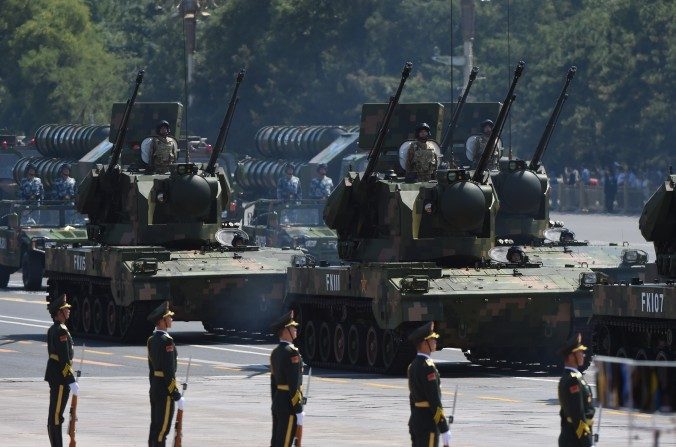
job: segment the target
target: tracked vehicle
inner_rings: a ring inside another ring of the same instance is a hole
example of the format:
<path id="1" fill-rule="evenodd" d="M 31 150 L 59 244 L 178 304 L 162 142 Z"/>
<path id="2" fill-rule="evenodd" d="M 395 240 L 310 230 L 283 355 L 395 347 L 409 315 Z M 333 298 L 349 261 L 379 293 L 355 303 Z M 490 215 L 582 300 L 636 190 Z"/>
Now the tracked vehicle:
<path id="1" fill-rule="evenodd" d="M 642 360 L 676 360 L 676 284 L 676 176 L 672 173 L 666 181 L 661 185 L 644 206 L 639 222 L 641 233 L 647 241 L 653 242 L 656 254 L 656 261 L 647 265 L 645 276 L 645 280 L 637 279 L 605 285 L 599 285 L 594 288 L 593 313 L 594 343 L 595 353 L 612 356 L 636 358 Z"/>
<path id="2" fill-rule="evenodd" d="M 443 120 L 442 104 L 398 104 L 398 99 L 410 69 L 408 64 L 404 69 L 398 91 L 387 104 L 367 104 L 363 106 L 360 144 L 372 148 L 367 167 L 363 173 L 350 172 L 338 185 L 328 200 L 324 215 L 325 223 L 338 232 L 338 252 L 345 265 L 329 267 L 307 264 L 290 268 L 286 303 L 296 311 L 301 323 L 299 345 L 307 362 L 325 367 L 396 373 L 402 371 L 414 354 L 414 347 L 404 341 L 411 329 L 433 319 L 440 336 L 438 347 L 459 347 L 471 361 L 484 364 L 530 363 L 547 364 L 556 363 L 555 350 L 571 332 L 583 326 L 590 312 L 591 287 L 597 280 L 596 274 L 582 266 L 546 267 L 523 260 L 516 262 L 491 260 L 495 246 L 495 217 L 500 204 L 486 167 L 497 141 L 497 130 L 490 138 L 476 170 L 457 169 L 438 169 L 434 180 L 421 182 L 408 176 L 400 160 L 416 123 L 422 121 L 430 123 L 432 139 L 440 133 Z M 498 116 L 498 122 L 503 122 L 523 67 L 522 62 L 516 70 L 510 90 Z M 405 125 L 390 127 L 391 121 Z"/>
<path id="3" fill-rule="evenodd" d="M 293 250 L 261 249 L 248 243 L 244 232 L 221 220 L 222 211 L 228 202 L 231 191 L 227 176 L 215 163 L 223 147 L 234 109 L 236 93 L 244 72 L 239 77 L 218 140 L 208 164 L 173 163 L 168 172 L 151 172 L 118 165 L 123 148 L 130 152 L 139 141 L 133 134 L 150 135 L 160 117 L 155 115 L 152 122 L 134 120 L 134 102 L 144 74 L 140 71 L 132 96 L 118 120 L 114 111 L 111 129 L 112 153 L 108 166 L 97 165 L 82 182 L 77 203 L 78 210 L 89 217 L 87 245 L 69 248 L 53 247 L 46 250 L 46 269 L 49 280 L 48 302 L 66 292 L 72 307 L 69 323 L 74 333 L 104 337 L 115 340 L 131 340 L 144 336 L 151 328 L 146 320 L 148 312 L 162 300 L 169 300 L 177 320 L 202 321 L 207 331 L 228 328 L 265 329 L 281 309 L 287 267 L 292 264 Z M 178 120 L 170 126 L 178 132 Z"/>

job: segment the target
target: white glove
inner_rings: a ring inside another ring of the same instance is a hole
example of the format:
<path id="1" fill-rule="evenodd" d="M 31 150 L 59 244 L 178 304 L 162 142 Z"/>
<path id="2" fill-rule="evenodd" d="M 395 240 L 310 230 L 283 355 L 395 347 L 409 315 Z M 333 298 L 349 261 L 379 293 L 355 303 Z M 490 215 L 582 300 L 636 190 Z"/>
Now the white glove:
<path id="1" fill-rule="evenodd" d="M 296 414 L 296 416 L 297 426 L 301 426 L 303 425 L 303 421 L 305 414 L 304 410 L 303 412 L 299 413 Z"/>
<path id="2" fill-rule="evenodd" d="M 185 399 L 186 398 L 182 397 L 177 401 L 177 406 L 178 410 L 179 410 L 183 411 L 184 409 Z"/>
<path id="3" fill-rule="evenodd" d="M 450 446 L 451 437 L 450 430 L 443 433 L 441 433 L 442 440 L 442 444 L 445 446 Z"/>
<path id="4" fill-rule="evenodd" d="M 69 384 L 71 394 L 75 396 L 77 396 L 80 388 L 78 382 L 73 382 Z"/>

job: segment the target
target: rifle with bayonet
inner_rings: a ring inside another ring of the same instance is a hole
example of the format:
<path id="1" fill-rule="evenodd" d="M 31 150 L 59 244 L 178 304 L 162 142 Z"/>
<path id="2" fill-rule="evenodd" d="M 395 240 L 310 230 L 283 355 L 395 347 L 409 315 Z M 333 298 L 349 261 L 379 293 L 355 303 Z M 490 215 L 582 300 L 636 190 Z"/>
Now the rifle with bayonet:
<path id="1" fill-rule="evenodd" d="M 76 440 L 75 436 L 76 432 L 77 412 L 78 396 L 74 394 L 71 398 L 70 416 L 68 428 L 68 434 L 70 438 L 69 447 L 76 447 Z M 83 342 L 80 360 L 80 364 L 79 368 L 76 372 L 75 377 L 77 383 L 82 373 L 82 368 L 85 350 L 85 345 Z"/>
<path id="2" fill-rule="evenodd" d="M 492 131 L 477 166 L 472 178 L 473 181 L 483 183 L 484 179 L 484 172 L 488 165 L 490 158 L 495 151 L 498 143 L 500 134 L 505 123 L 512 104 L 516 97 L 514 91 L 516 86 L 525 66 L 525 61 L 519 61 L 515 70 L 513 79 L 508 92 L 499 113 Z"/>
<path id="3" fill-rule="evenodd" d="M 175 428 L 174 447 L 182 447 L 182 426 L 184 409 L 179 408 L 176 415 Z M 185 381 L 182 385 L 182 390 L 181 399 L 185 396 L 187 389 L 188 385 L 191 362 L 191 358 L 190 356 L 186 372 L 186 377 Z"/>
<path id="4" fill-rule="evenodd" d="M 394 110 L 398 103 L 405 83 L 410 73 L 412 66 L 412 62 L 406 62 L 401 75 L 401 79 L 395 95 L 390 98 L 387 110 L 382 124 L 378 132 L 373 146 L 368 157 L 368 164 L 363 175 L 363 179 L 367 179 L 372 175 L 374 171 L 381 152 L 385 137 L 389 129 L 389 124 L 393 115 Z"/>
<path id="5" fill-rule="evenodd" d="M 145 71 L 140 69 L 137 75 L 135 87 L 132 96 L 127 102 L 125 108 L 113 146 L 111 150 L 111 158 L 107 170 L 109 174 L 118 163 L 121 154 L 127 131 L 127 128 L 130 117 L 138 92 L 139 88 L 144 76 Z"/>
<path id="6" fill-rule="evenodd" d="M 451 414 L 448 418 L 448 423 L 453 425 L 454 421 L 454 415 L 456 407 L 457 398 L 458 392 L 458 385 L 456 384 L 454 395 L 452 410 Z"/>
<path id="7" fill-rule="evenodd" d="M 569 68 L 561 93 L 558 98 L 554 109 L 550 117 L 529 165 L 529 169 L 536 170 L 540 167 L 541 160 L 548 145 L 554 130 L 557 124 L 563 106 L 568 97 L 567 91 L 572 80 L 576 72 L 576 65 Z"/>
<path id="8" fill-rule="evenodd" d="M 310 367 L 308 371 L 308 377 L 307 382 L 306 391 L 302 399 L 302 403 L 304 406 L 307 404 L 309 396 L 311 380 L 312 376 L 312 368 Z M 303 425 L 297 426 L 296 431 L 294 438 L 293 445 L 297 447 L 301 447 L 302 438 L 303 434 Z"/>
<path id="9" fill-rule="evenodd" d="M 207 166 L 204 171 L 212 176 L 215 171 L 215 165 L 219 156 L 223 151 L 229 130 L 239 98 L 237 96 L 240 85 L 245 75 L 246 70 L 243 67 L 239 72 L 236 78 L 236 83 L 225 116 L 221 125 L 217 139 Z"/>
<path id="10" fill-rule="evenodd" d="M 471 70 L 468 81 L 462 96 L 458 98 L 458 102 L 441 142 L 441 152 L 444 156 L 448 150 L 449 146 L 452 146 L 454 130 L 455 130 L 461 111 L 465 104 L 472 85 L 478 74 L 479 68 L 475 66 Z M 455 164 L 453 152 L 451 148 L 450 161 L 453 168 Z"/>

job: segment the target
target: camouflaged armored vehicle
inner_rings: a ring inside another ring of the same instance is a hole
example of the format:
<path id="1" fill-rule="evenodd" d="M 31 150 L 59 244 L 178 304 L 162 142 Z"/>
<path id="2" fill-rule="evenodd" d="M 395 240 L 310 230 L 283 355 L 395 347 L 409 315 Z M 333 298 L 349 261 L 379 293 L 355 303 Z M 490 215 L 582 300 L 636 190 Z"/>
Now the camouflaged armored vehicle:
<path id="1" fill-rule="evenodd" d="M 318 262 L 324 261 L 333 263 L 338 262 L 337 241 L 336 232 L 326 226 L 323 220 L 323 213 L 325 202 L 321 200 L 309 200 L 291 201 L 261 199 L 245 204 L 242 228 L 253 242 L 260 246 L 275 247 L 289 247 L 303 250 L 315 257 Z"/>
<path id="2" fill-rule="evenodd" d="M 87 244 L 77 247 L 55 247 L 47 249 L 46 272 L 49 279 L 48 302 L 66 292 L 72 307 L 69 323 L 74 333 L 101 336 L 117 340 L 136 339 L 152 329 L 146 318 L 150 310 L 163 300 L 169 300 L 177 320 L 202 321 L 206 329 L 233 328 L 267 329 L 268 325 L 281 311 L 287 267 L 291 264 L 294 251 L 277 249 L 261 249 L 248 243 L 244 232 L 220 219 L 231 194 L 228 178 L 215 162 L 224 145 L 235 99 L 234 95 L 209 164 L 172 163 L 167 171 L 146 172 L 134 167 L 121 167 L 118 163 L 123 150 L 134 151 L 145 137 L 152 134 L 159 120 L 166 119 L 175 135 L 179 130 L 180 103 L 170 118 L 152 113 L 134 114 L 136 95 L 143 77 L 140 72 L 133 95 L 118 121 L 114 109 L 111 129 L 112 155 L 107 166 L 97 165 L 82 182 L 77 203 L 78 210 L 89 217 Z M 150 105 L 140 109 L 148 111 Z"/>
<path id="3" fill-rule="evenodd" d="M 39 203 L 34 201 L 2 201 L 3 208 L 9 211 L 0 218 L 0 287 L 7 287 L 10 275 L 16 271 L 21 270 L 24 288 L 28 290 L 37 290 L 41 288 L 45 264 L 45 250 L 49 247 L 58 246 L 70 246 L 87 241 L 87 234 L 84 226 L 85 220 L 76 212 L 73 202 L 51 201 L 44 201 Z"/>
<path id="4" fill-rule="evenodd" d="M 471 361 L 484 364 L 535 363 L 547 365 L 558 363 L 555 353 L 560 344 L 575 330 L 583 330 L 591 309 L 591 287 L 597 282 L 597 275 L 584 266 L 547 267 L 521 260 L 498 262 L 491 259 L 495 238 L 495 217 L 500 203 L 485 166 L 497 140 L 497 133 L 492 135 L 475 172 L 462 168 L 437 170 L 434 180 L 422 182 L 405 174 L 402 159 L 417 123 L 423 121 L 430 125 L 432 140 L 441 133 L 444 107 L 440 104 L 396 104 L 410 69 L 405 67 L 398 91 L 388 104 L 365 104 L 362 109 L 360 144 L 363 149 L 372 148 L 365 172 L 350 172 L 338 185 L 328 200 L 324 216 L 326 224 L 338 232 L 338 252 L 345 265 L 325 267 L 308 264 L 290 268 L 286 303 L 296 310 L 301 326 L 299 345 L 305 360 L 311 364 L 326 367 L 400 373 L 415 353 L 414 347 L 405 342 L 408 333 L 423 322 L 434 320 L 440 336 L 438 347 L 459 347 Z M 511 98 L 521 71 L 523 66 L 516 71 L 507 99 Z M 504 104 L 498 115 L 498 122 L 506 120 L 507 108 Z"/>
<path id="5" fill-rule="evenodd" d="M 501 244 L 518 245 L 518 249 L 533 262 L 544 266 L 563 267 L 567 265 L 587 266 L 594 271 L 609 276 L 611 280 L 625 281 L 643 274 L 649 256 L 645 251 L 621 241 L 592 244 L 587 241 L 577 241 L 573 231 L 564 227 L 564 223 L 551 221 L 549 204 L 550 188 L 547 173 L 541 162 L 557 123 L 571 82 L 576 72 L 576 66 L 569 69 L 561 92 L 537 147 L 530 162 L 506 155 L 501 158 L 498 170 L 491 170 L 491 178 L 501 204 L 496 217 L 496 236 Z"/>
<path id="6" fill-rule="evenodd" d="M 674 339 L 676 331 L 676 176 L 672 173 L 646 203 L 639 221 L 639 227 L 645 239 L 653 242 L 656 254 L 656 262 L 647 265 L 644 280 L 636 278 L 628 282 L 618 282 L 614 284 L 598 285 L 594 288 L 593 310 L 594 352 L 598 354 L 647 360 L 676 360 L 676 343 Z"/>

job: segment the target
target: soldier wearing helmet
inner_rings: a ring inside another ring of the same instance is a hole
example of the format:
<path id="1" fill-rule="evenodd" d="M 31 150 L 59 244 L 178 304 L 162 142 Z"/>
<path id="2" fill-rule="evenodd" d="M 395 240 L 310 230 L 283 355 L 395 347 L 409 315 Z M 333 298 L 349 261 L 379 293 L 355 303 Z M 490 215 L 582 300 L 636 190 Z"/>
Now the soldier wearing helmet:
<path id="1" fill-rule="evenodd" d="M 466 144 L 468 157 L 474 166 L 477 165 L 485 148 L 495 124 L 491 119 L 486 119 L 480 123 L 481 134 L 477 135 L 473 135 L 469 137 Z M 502 149 L 502 145 L 500 140 L 498 140 L 495 151 L 491 157 L 489 168 L 493 169 L 498 167 Z"/>
<path id="2" fill-rule="evenodd" d="M 407 153 L 405 166 L 407 177 L 412 176 L 416 176 L 418 181 L 428 181 L 432 179 L 436 172 L 439 162 L 437 154 L 432 143 L 428 141 L 430 133 L 430 126 L 426 123 L 421 123 L 416 128 L 415 135 L 416 139 L 410 143 Z"/>
<path id="3" fill-rule="evenodd" d="M 70 165 L 64 163 L 60 168 L 59 173 L 59 179 L 54 182 L 53 191 L 54 200 L 73 200 L 77 193 L 77 186 L 75 180 L 70 175 Z"/>
<path id="4" fill-rule="evenodd" d="M 40 200 L 44 198 L 44 190 L 40 178 L 36 176 L 37 170 L 35 165 L 29 164 L 26 169 L 25 176 L 21 181 L 20 186 L 20 190 L 21 198 L 25 200 Z"/>
<path id="5" fill-rule="evenodd" d="M 294 201 L 302 199 L 302 195 L 301 186 L 299 178 L 294 175 L 294 164 L 289 163 L 284 166 L 285 175 L 280 178 L 277 185 L 277 200 Z"/>
<path id="6" fill-rule="evenodd" d="M 178 146 L 176 140 L 170 136 L 171 129 L 169 123 L 165 120 L 159 122 L 156 128 L 156 136 L 146 138 L 141 145 L 141 154 L 142 164 L 148 168 L 151 172 L 163 174 L 169 172 L 169 166 L 176 161 L 178 152 Z"/>

